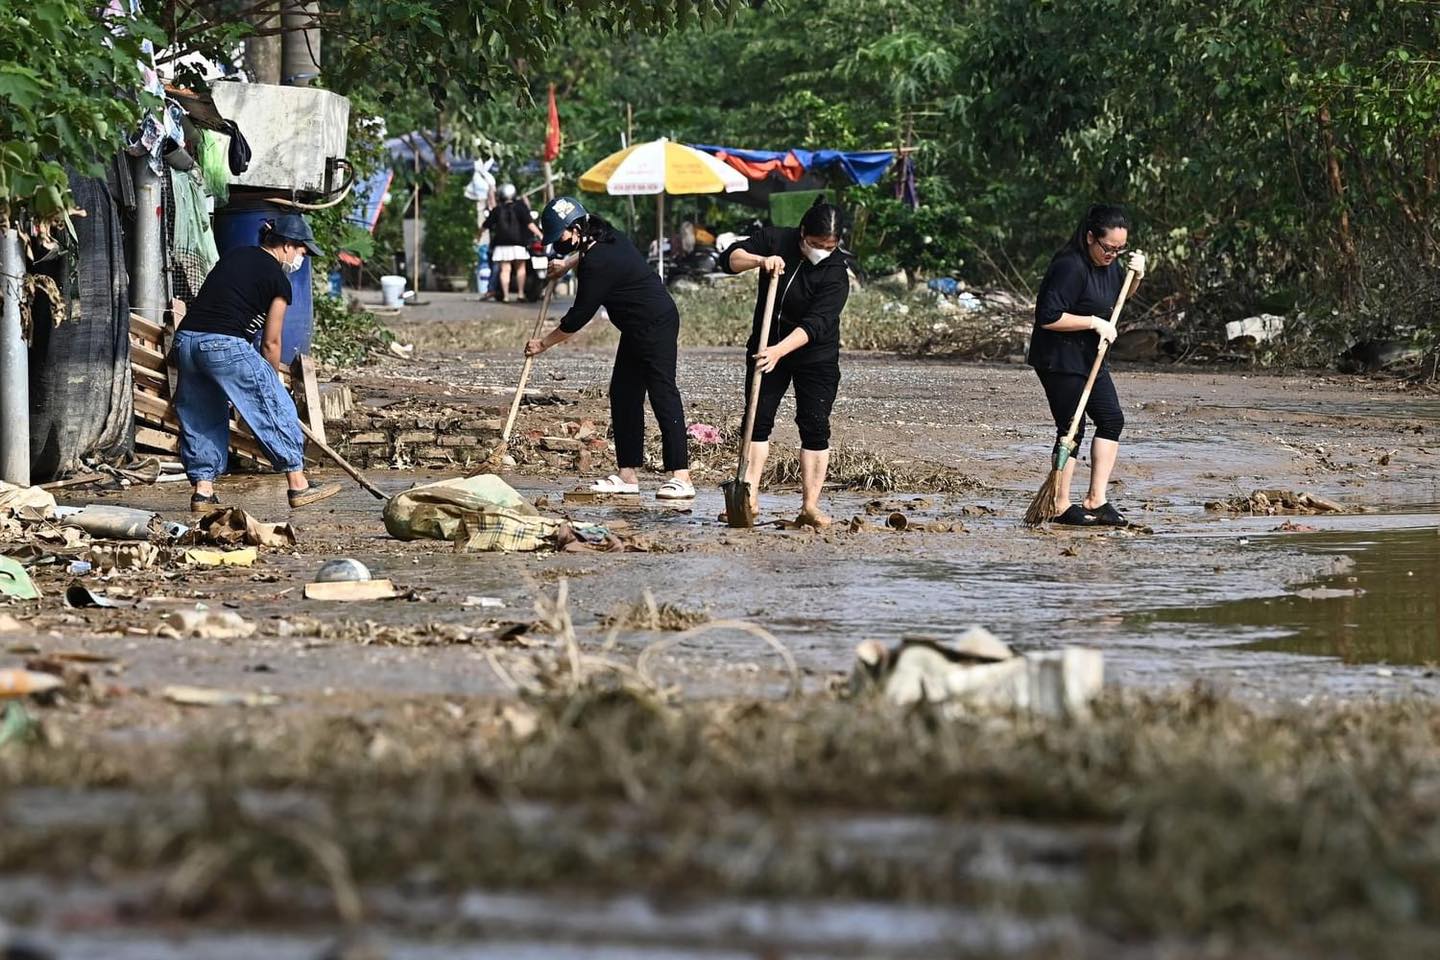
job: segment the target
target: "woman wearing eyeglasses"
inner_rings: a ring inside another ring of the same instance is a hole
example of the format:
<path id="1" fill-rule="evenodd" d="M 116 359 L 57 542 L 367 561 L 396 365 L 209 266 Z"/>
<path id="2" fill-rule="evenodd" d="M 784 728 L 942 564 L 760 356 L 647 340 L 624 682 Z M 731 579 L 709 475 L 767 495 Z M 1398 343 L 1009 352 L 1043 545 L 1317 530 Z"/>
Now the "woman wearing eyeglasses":
<path id="1" fill-rule="evenodd" d="M 1102 341 L 1111 344 L 1118 334 L 1109 317 L 1122 289 L 1127 266 L 1120 262 L 1128 241 L 1129 221 L 1122 207 L 1096 204 L 1090 208 L 1068 244 L 1053 257 L 1037 296 L 1036 318 L 1026 362 L 1035 368 L 1045 392 L 1059 437 L 1064 438 Z M 1080 526 L 1123 526 L 1128 522 L 1107 498 L 1107 486 L 1117 459 L 1124 416 L 1107 364 L 1100 369 L 1084 412 L 1096 426 L 1091 448 L 1091 474 L 1088 492 L 1080 504 L 1070 503 L 1070 489 L 1076 458 L 1068 459 L 1057 494 L 1055 523 Z M 1145 272 L 1145 255 L 1131 252 L 1127 268 L 1137 272 L 1136 285 Z M 1083 417 L 1075 442 L 1082 441 L 1085 429 Z"/>

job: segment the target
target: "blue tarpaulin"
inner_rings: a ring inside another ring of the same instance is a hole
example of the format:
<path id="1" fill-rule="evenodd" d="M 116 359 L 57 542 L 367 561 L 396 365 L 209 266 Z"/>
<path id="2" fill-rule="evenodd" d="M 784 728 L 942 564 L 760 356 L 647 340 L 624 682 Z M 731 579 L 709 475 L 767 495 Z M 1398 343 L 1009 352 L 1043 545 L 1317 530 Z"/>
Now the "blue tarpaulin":
<path id="1" fill-rule="evenodd" d="M 816 170 L 838 164 L 846 175 L 855 183 L 862 186 L 872 186 L 882 178 L 896 157 L 894 151 L 863 151 L 851 152 L 835 150 L 814 151 L 798 148 L 782 151 L 754 150 L 702 144 L 691 144 L 694 148 L 713 155 L 723 154 L 743 162 L 733 165 L 750 175 L 746 167 L 751 165 L 769 167 L 783 171 L 797 166 L 804 171 Z"/>

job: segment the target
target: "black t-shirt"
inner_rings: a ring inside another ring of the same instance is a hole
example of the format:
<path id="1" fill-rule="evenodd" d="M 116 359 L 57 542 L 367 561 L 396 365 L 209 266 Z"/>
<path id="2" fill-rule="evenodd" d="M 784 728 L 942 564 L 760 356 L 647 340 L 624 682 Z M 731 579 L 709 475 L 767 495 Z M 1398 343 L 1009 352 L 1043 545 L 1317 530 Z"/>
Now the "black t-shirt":
<path id="1" fill-rule="evenodd" d="M 576 332 L 589 322 L 601 306 L 605 307 L 613 325 L 623 333 L 641 336 L 652 326 L 678 316 L 677 307 L 657 274 L 628 238 L 617 232 L 593 244 L 581 257 L 576 272 L 578 286 L 575 302 L 559 323 L 560 329 L 570 333 Z"/>
<path id="2" fill-rule="evenodd" d="M 179 327 L 183 331 L 224 334 L 253 341 L 262 328 L 271 303 L 278 296 L 288 304 L 292 302 L 292 285 L 276 258 L 259 246 L 237 247 L 224 254 L 209 273 Z"/>
<path id="3" fill-rule="evenodd" d="M 811 264 L 801 253 L 799 228 L 765 227 L 727 249 L 720 259 L 722 269 L 733 274 L 729 256 L 737 249 L 762 257 L 778 255 L 785 260 L 785 271 L 780 278 L 768 345 L 777 344 L 797 328 L 804 328 L 809 338 L 807 344 L 786 357 L 792 363 L 838 362 L 840 343 L 840 318 L 849 295 L 848 254 L 838 249 L 818 264 Z M 752 354 L 758 349 L 760 329 L 770 281 L 769 273 L 758 269 L 758 290 L 747 351 Z"/>
<path id="4" fill-rule="evenodd" d="M 1088 375 L 1099 349 L 1099 334 L 1090 330 L 1065 333 L 1044 329 L 1044 325 L 1054 323 L 1065 313 L 1109 319 L 1124 282 L 1126 270 L 1118 258 L 1107 267 L 1095 266 L 1084 252 L 1068 248 L 1053 258 L 1037 295 L 1034 325 L 1027 362 L 1040 371 Z"/>

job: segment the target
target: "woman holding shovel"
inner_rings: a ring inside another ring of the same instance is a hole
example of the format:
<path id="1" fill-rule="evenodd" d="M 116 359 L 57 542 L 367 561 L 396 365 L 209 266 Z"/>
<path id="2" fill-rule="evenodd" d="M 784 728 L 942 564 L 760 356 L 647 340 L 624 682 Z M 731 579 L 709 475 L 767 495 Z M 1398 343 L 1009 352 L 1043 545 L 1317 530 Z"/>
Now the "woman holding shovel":
<path id="1" fill-rule="evenodd" d="M 552 282 L 574 266 L 578 283 L 575 302 L 556 328 L 540 338 L 527 341 L 525 355 L 532 358 L 575 335 L 603 306 L 621 335 L 610 384 L 610 400 L 618 473 L 591 485 L 591 491 L 614 494 L 639 494 L 638 470 L 644 463 L 644 404 L 647 394 L 661 431 L 664 469 L 673 474 L 655 493 L 658 499 L 681 500 L 696 496 L 690 479 L 686 426 L 682 400 L 676 382 L 679 312 L 665 286 L 631 242 L 597 215 L 589 214 L 576 199 L 560 196 L 545 206 L 541 217 L 543 240 L 566 258 L 551 267 Z"/>
<path id="2" fill-rule="evenodd" d="M 831 522 L 819 507 L 819 498 L 828 472 L 831 413 L 840 381 L 840 317 L 849 295 L 848 255 L 839 249 L 841 226 L 839 210 L 819 197 L 805 213 L 798 228 L 766 227 L 728 248 L 719 259 L 723 270 L 736 274 L 757 268 L 761 273 L 752 331 L 747 346 L 747 355 L 746 396 L 756 372 L 762 375 L 744 481 L 752 498 L 751 514 L 757 512 L 759 485 L 769 451 L 769 440 L 780 403 L 793 382 L 801 447 L 802 506 L 796 524 L 823 528 Z M 771 275 L 780 277 L 767 343 L 760 342 Z"/>
<path id="3" fill-rule="evenodd" d="M 1061 443 L 1070 428 L 1101 345 L 1112 343 L 1118 334 L 1115 325 L 1109 318 L 1123 290 L 1128 270 L 1136 275 L 1129 294 L 1145 274 L 1145 254 L 1133 251 L 1126 266 L 1119 261 L 1126 249 L 1130 224 L 1122 207 L 1096 204 L 1090 208 L 1068 244 L 1053 257 L 1037 296 L 1036 317 L 1027 359 L 1042 383 Z M 1102 362 L 1083 412 L 1094 423 L 1089 490 L 1081 504 L 1070 503 L 1070 488 L 1076 460 L 1070 457 L 1064 465 L 1054 497 L 1053 522 L 1079 526 L 1125 526 L 1127 521 L 1107 498 L 1107 486 L 1117 459 L 1124 416 L 1107 364 Z M 1075 438 L 1077 449 L 1085 430 L 1082 416 Z"/>

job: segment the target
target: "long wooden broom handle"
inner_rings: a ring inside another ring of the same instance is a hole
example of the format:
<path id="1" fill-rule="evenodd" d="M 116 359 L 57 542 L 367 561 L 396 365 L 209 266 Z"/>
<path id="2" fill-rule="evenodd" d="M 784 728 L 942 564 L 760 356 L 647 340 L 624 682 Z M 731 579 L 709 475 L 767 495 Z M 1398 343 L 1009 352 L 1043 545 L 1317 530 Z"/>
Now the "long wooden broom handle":
<path id="1" fill-rule="evenodd" d="M 1102 339 L 1076 410 L 1067 433 L 1063 441 L 1067 448 L 1073 444 L 1083 418 L 1085 408 L 1109 347 L 1108 343 Z M 1136 273 L 1132 270 L 1128 270 L 1120 294 L 1112 311 L 1110 321 L 1112 325 L 1117 321 L 1132 285 Z"/>
<path id="2" fill-rule="evenodd" d="M 758 362 L 751 358 L 747 358 L 755 366 L 744 418 L 741 444 L 737 469 L 737 480 L 743 481 L 749 460 L 749 451 L 757 409 L 762 374 L 758 367 Z M 772 272 L 766 298 L 765 309 L 760 330 L 759 349 L 769 346 L 768 342 L 778 286 L 779 272 Z"/>
<path id="3" fill-rule="evenodd" d="M 524 361 L 520 378 L 502 434 L 501 443 L 507 444 L 517 418 L 518 412 L 533 364 L 533 357 L 527 356 Z M 547 317 L 552 297 L 557 281 L 551 278 L 547 283 L 531 339 L 538 337 Z"/>

